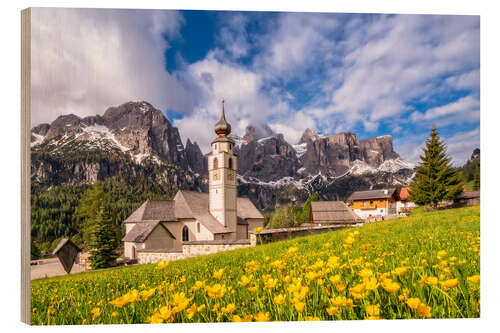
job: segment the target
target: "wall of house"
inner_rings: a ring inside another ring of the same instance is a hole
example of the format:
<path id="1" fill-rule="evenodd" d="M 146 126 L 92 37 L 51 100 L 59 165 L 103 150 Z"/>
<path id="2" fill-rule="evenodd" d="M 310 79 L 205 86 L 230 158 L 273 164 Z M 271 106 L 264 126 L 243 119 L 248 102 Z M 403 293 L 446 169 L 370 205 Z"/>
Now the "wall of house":
<path id="1" fill-rule="evenodd" d="M 189 230 L 189 241 L 198 240 L 213 240 L 214 236 L 207 228 L 200 223 L 200 232 L 198 232 L 197 226 L 198 222 L 194 219 L 182 219 L 177 222 L 170 222 L 164 223 L 164 226 L 174 235 L 175 239 L 173 242 L 173 248 L 177 250 L 182 250 L 182 230 L 184 226 L 187 226 Z"/>
<path id="2" fill-rule="evenodd" d="M 359 200 L 353 201 L 353 205 L 349 208 L 353 209 L 358 209 L 365 210 L 363 209 L 371 210 L 375 210 L 381 208 L 386 208 L 387 206 L 387 200 L 385 199 L 372 199 L 368 200 Z"/>
<path id="3" fill-rule="evenodd" d="M 174 249 L 174 240 L 170 234 L 166 230 L 160 226 L 157 226 L 153 231 L 147 238 L 144 243 L 144 247 L 142 248 L 149 249 Z"/>
<path id="4" fill-rule="evenodd" d="M 360 218 L 365 219 L 369 218 L 371 216 L 384 216 L 388 215 L 388 209 L 384 207 L 385 208 L 369 209 L 353 209 L 354 213 L 358 215 Z"/>
<path id="5" fill-rule="evenodd" d="M 144 243 L 125 242 L 124 243 L 124 254 L 125 258 L 132 258 L 133 252 L 132 248 L 135 247 L 136 251 L 136 258 L 137 256 L 137 250 L 145 248 L 144 247 Z"/>

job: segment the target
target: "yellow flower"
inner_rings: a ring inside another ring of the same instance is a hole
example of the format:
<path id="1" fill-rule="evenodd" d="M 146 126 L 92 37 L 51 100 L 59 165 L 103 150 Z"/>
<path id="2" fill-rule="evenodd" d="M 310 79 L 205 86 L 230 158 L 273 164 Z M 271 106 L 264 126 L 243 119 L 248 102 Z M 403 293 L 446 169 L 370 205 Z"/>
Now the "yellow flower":
<path id="1" fill-rule="evenodd" d="M 116 317 L 120 314 L 119 313 L 115 311 L 114 312 L 113 311 L 111 315 L 112 317 Z"/>
<path id="2" fill-rule="evenodd" d="M 320 321 L 320 318 L 319 317 L 307 316 L 305 318 L 306 321 Z"/>
<path id="3" fill-rule="evenodd" d="M 232 318 L 232 321 L 235 322 L 251 322 L 252 320 L 252 316 L 250 315 L 244 316 L 243 318 L 238 315 L 234 315 Z"/>
<path id="4" fill-rule="evenodd" d="M 122 296 L 115 299 L 115 300 L 108 302 L 111 304 L 118 307 L 121 307 L 129 303 L 136 303 L 138 300 L 139 296 L 139 292 L 135 289 L 133 289 L 133 290 L 126 294 Z"/>
<path id="5" fill-rule="evenodd" d="M 266 280 L 264 284 L 266 289 L 272 289 L 276 287 L 278 281 L 277 280 L 277 279 L 270 278 Z"/>
<path id="6" fill-rule="evenodd" d="M 258 233 L 262 232 L 263 228 L 261 227 L 256 227 L 258 228 L 254 228 L 254 232 L 257 234 L 260 234 Z"/>
<path id="7" fill-rule="evenodd" d="M 332 269 L 336 269 L 340 266 L 339 265 L 340 258 L 336 256 L 330 256 L 327 262 L 327 266 Z"/>
<path id="8" fill-rule="evenodd" d="M 332 245 L 329 243 L 324 243 L 322 246 L 327 249 L 331 247 Z"/>
<path id="9" fill-rule="evenodd" d="M 340 275 L 339 274 L 335 274 L 337 275 L 331 276 L 329 277 L 329 281 L 333 284 L 335 285 L 339 283 L 341 279 Z"/>
<path id="10" fill-rule="evenodd" d="M 450 279 L 440 282 L 440 284 L 446 289 L 450 289 L 455 287 L 459 284 L 459 280 L 456 278 L 452 279 Z"/>
<path id="11" fill-rule="evenodd" d="M 407 272 L 408 268 L 409 267 L 398 267 L 396 268 L 392 271 L 393 276 L 394 275 L 401 276 L 405 274 Z"/>
<path id="12" fill-rule="evenodd" d="M 253 285 L 253 286 L 246 288 L 249 290 L 247 291 L 254 292 L 258 290 L 258 285 Z"/>
<path id="13" fill-rule="evenodd" d="M 279 294 L 275 296 L 274 296 L 273 300 L 275 304 L 281 305 L 284 304 L 285 300 L 286 300 L 286 296 L 282 295 L 283 294 Z"/>
<path id="14" fill-rule="evenodd" d="M 216 271 L 213 273 L 213 277 L 220 280 L 221 279 L 224 272 L 224 268 L 223 268 L 221 269 L 220 269 Z"/>
<path id="15" fill-rule="evenodd" d="M 425 317 L 431 317 L 431 309 L 430 307 L 425 305 L 426 304 L 420 303 L 417 309 L 417 312 L 419 316 L 424 318 Z"/>
<path id="16" fill-rule="evenodd" d="M 360 283 L 362 284 L 357 284 L 357 285 L 349 289 L 350 292 L 352 296 L 356 299 L 360 299 L 364 298 L 365 287 L 364 283 Z"/>
<path id="17" fill-rule="evenodd" d="M 425 284 L 427 280 L 427 276 L 426 275 L 422 275 L 421 279 L 417 282 L 422 285 L 423 284 Z"/>
<path id="18" fill-rule="evenodd" d="M 353 306 L 353 302 L 352 299 L 348 298 L 347 298 L 344 296 L 336 296 L 335 298 L 331 298 L 330 301 L 331 301 L 333 305 L 338 306 L 348 307 Z"/>
<path id="19" fill-rule="evenodd" d="M 259 322 L 268 321 L 269 319 L 269 312 L 263 313 L 264 312 L 260 312 L 255 315 L 254 314 L 254 319 Z"/>
<path id="20" fill-rule="evenodd" d="M 474 276 L 467 277 L 467 280 L 472 283 L 478 283 L 480 280 L 480 275 L 472 275 Z"/>
<path id="21" fill-rule="evenodd" d="M 380 314 L 380 310 L 379 305 L 367 305 L 365 308 L 365 310 L 368 316 L 373 317 L 378 317 Z"/>
<path id="22" fill-rule="evenodd" d="M 172 312 L 176 313 L 181 311 L 185 309 L 188 305 L 190 301 L 190 299 L 186 298 L 184 292 L 180 292 L 182 293 L 176 293 L 172 295 L 173 301 L 173 303 L 176 305 L 172 308 Z"/>
<path id="23" fill-rule="evenodd" d="M 440 260 L 444 258 L 447 254 L 448 253 L 444 250 L 441 250 L 437 252 L 437 258 Z"/>
<path id="24" fill-rule="evenodd" d="M 244 287 L 245 286 L 249 284 L 252 279 L 252 277 L 254 276 L 250 275 L 247 277 L 246 275 L 242 275 L 239 282 L 238 283 L 239 285 Z"/>
<path id="25" fill-rule="evenodd" d="M 206 306 L 207 305 L 203 304 L 197 307 L 197 312 L 201 312 L 205 310 Z"/>
<path id="26" fill-rule="evenodd" d="M 298 247 L 291 247 L 287 250 L 287 254 L 289 255 L 293 255 L 297 253 L 298 251 Z"/>
<path id="27" fill-rule="evenodd" d="M 200 289 L 204 286 L 204 282 L 202 281 L 196 281 L 192 288 L 191 287 L 191 291 L 196 291 Z"/>
<path id="28" fill-rule="evenodd" d="M 378 283 L 376 278 L 374 277 L 370 277 L 364 281 L 365 289 L 369 291 L 375 290 L 377 289 L 379 284 Z"/>
<path id="29" fill-rule="evenodd" d="M 344 292 L 346 288 L 347 287 L 343 284 L 337 284 L 336 286 L 336 290 L 339 292 Z"/>
<path id="30" fill-rule="evenodd" d="M 99 317 L 101 313 L 100 314 L 100 309 L 96 307 L 92 309 L 91 312 L 93 316 L 93 319 L 95 319 Z"/>
<path id="31" fill-rule="evenodd" d="M 305 304 L 305 303 L 299 301 L 294 304 L 294 306 L 297 311 L 298 312 L 302 312 L 304 310 Z"/>
<path id="32" fill-rule="evenodd" d="M 367 268 L 363 269 L 357 274 L 363 279 L 365 279 L 369 278 L 373 276 L 373 271 L 369 269 L 365 269 Z"/>
<path id="33" fill-rule="evenodd" d="M 426 283 L 429 285 L 436 285 L 438 284 L 438 280 L 437 277 L 427 277 L 426 279 Z"/>
<path id="34" fill-rule="evenodd" d="M 412 309 L 417 309 L 421 302 L 419 298 L 409 298 L 406 302 L 408 306 Z"/>
<path id="35" fill-rule="evenodd" d="M 221 308 L 221 311 L 224 313 L 234 313 L 236 310 L 235 304 L 233 303 L 231 303 L 227 305 L 226 306 Z"/>
<path id="36" fill-rule="evenodd" d="M 388 278 L 383 280 L 382 279 L 381 284 L 382 288 L 386 290 L 387 292 L 392 293 L 397 291 L 400 287 L 399 283 L 392 281 L 393 280 Z"/>
<path id="37" fill-rule="evenodd" d="M 169 261 L 161 261 L 160 263 L 159 261 L 156 267 L 157 269 L 161 269 L 165 268 L 169 265 Z"/>
<path id="38" fill-rule="evenodd" d="M 140 292 L 140 296 L 144 298 L 145 299 L 146 299 L 153 295 L 156 290 L 156 288 L 153 288 L 149 290 L 143 290 Z"/>
<path id="39" fill-rule="evenodd" d="M 196 312 L 197 310 L 197 306 L 194 304 L 186 310 L 187 316 L 188 319 L 192 319 L 192 318 Z"/>
<path id="40" fill-rule="evenodd" d="M 219 298 L 223 297 L 226 291 L 226 287 L 223 285 L 219 284 L 215 284 L 212 286 L 206 286 L 205 289 L 210 298 Z"/>
<path id="41" fill-rule="evenodd" d="M 340 308 L 336 306 L 332 306 L 326 309 L 327 313 L 331 316 L 334 316 L 337 312 L 338 314 L 339 309 Z"/>

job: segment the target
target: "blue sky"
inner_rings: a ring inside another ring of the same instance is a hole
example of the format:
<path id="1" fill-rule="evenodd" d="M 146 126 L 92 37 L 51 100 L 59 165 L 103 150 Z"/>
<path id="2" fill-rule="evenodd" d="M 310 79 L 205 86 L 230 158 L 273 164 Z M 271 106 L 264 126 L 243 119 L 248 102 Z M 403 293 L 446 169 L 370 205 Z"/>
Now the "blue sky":
<path id="1" fill-rule="evenodd" d="M 38 9 L 34 12 L 33 69 L 33 124 L 51 121 L 61 114 L 74 113 L 82 116 L 104 112 L 107 107 L 133 100 L 146 100 L 162 110 L 179 130 L 184 142 L 189 138 L 207 152 L 220 111 L 220 98 L 225 97 L 227 115 L 235 133 L 243 136 L 246 125 L 262 126 L 267 123 L 275 132 L 282 133 L 289 142 L 296 143 L 305 129 L 309 128 L 330 134 L 346 131 L 355 132 L 359 139 L 388 134 L 393 135 L 396 151 L 408 160 L 417 161 L 420 148 L 432 125 L 436 124 L 448 146 L 449 153 L 457 164 L 463 164 L 474 148 L 479 147 L 479 16 L 403 15 L 255 12 Z M 53 22 L 66 26 L 62 35 Z"/>

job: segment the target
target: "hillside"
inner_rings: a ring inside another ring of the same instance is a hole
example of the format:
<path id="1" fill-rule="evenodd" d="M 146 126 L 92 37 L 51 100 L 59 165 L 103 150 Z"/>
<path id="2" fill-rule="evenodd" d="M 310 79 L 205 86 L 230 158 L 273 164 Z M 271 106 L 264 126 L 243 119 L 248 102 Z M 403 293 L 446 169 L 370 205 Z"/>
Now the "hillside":
<path id="1" fill-rule="evenodd" d="M 418 209 L 411 217 L 365 225 L 359 228 L 336 231 L 207 256 L 187 259 L 167 264 L 147 265 L 85 273 L 32 281 L 32 323 L 37 325 L 58 324 L 136 323 L 151 322 L 202 322 L 251 320 L 314 320 L 424 318 L 476 318 L 480 316 L 479 259 L 480 210 L 477 206 L 426 213 Z"/>

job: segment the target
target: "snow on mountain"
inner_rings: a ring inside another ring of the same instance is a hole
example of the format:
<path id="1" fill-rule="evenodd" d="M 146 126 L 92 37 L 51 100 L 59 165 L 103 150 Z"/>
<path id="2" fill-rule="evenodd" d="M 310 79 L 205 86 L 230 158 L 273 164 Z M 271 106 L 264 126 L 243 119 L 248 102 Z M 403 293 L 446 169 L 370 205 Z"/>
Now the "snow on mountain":
<path id="1" fill-rule="evenodd" d="M 300 143 L 302 144 L 298 144 L 292 145 L 292 146 L 296 152 L 297 159 L 298 158 L 299 158 L 305 154 L 307 150 L 307 143 Z"/>
<path id="2" fill-rule="evenodd" d="M 365 162 L 360 160 L 355 160 L 349 172 L 354 175 L 360 175 L 368 173 L 387 172 L 394 173 L 402 169 L 413 169 L 415 165 L 411 163 L 400 158 L 395 158 L 397 159 L 392 159 L 384 161 L 379 167 L 375 168 L 371 166 Z"/>

